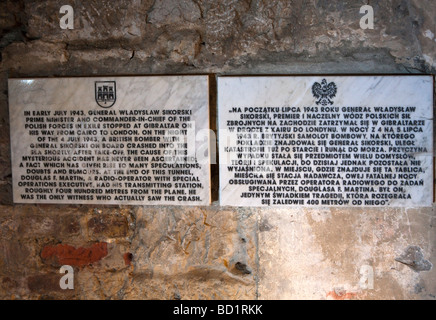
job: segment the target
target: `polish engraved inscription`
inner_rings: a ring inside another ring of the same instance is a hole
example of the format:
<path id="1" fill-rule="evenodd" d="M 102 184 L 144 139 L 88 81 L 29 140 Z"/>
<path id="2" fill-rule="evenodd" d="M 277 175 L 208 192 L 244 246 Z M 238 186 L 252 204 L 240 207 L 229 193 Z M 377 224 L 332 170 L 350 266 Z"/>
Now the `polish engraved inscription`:
<path id="1" fill-rule="evenodd" d="M 230 76 L 218 78 L 220 190 L 221 205 L 242 206 L 418 206 L 431 206 L 433 199 L 433 76 L 361 76 L 237 77 Z"/>

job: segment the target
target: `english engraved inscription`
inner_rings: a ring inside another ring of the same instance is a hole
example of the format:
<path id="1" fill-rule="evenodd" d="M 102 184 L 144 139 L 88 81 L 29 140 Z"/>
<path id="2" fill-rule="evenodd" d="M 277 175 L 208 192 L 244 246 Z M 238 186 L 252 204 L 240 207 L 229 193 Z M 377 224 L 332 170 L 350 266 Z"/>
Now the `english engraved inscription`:
<path id="1" fill-rule="evenodd" d="M 220 200 L 222 205 L 247 206 L 431 206 L 433 199 L 433 76 L 360 76 L 284 77 L 219 77 L 218 82 L 219 132 L 220 148 Z"/>
<path id="2" fill-rule="evenodd" d="M 98 204 L 135 204 L 206 205 L 210 203 L 210 163 L 208 153 L 209 116 L 208 105 L 208 76 L 159 76 L 147 77 L 9 79 L 9 98 L 13 179 L 13 195 L 15 203 L 75 203 Z"/>

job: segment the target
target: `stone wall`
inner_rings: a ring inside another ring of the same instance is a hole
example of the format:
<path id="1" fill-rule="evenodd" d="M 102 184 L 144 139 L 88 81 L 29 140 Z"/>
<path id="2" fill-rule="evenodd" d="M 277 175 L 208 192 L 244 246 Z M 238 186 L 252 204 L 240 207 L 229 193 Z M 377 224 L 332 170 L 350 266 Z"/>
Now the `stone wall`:
<path id="1" fill-rule="evenodd" d="M 211 74 L 211 128 L 216 130 L 215 76 L 223 74 L 326 74 L 417 73 L 436 74 L 436 2 L 429 0 L 391 0 L 370 2 L 374 9 L 374 29 L 361 29 L 359 8 L 368 1 L 284 0 L 269 1 L 255 0 L 120 0 L 116 1 L 48 0 L 5 0 L 0 5 L 0 299 L 436 299 L 435 246 L 436 240 L 434 208 L 360 209 L 341 208 L 299 209 L 258 209 L 221 207 L 218 202 L 218 172 L 216 164 L 212 166 L 213 205 L 206 207 L 96 206 L 74 205 L 19 205 L 12 202 L 7 79 L 11 77 L 176 74 Z M 74 290 L 61 290 L 59 267 L 64 264 L 72 265 L 75 271 Z M 74 30 L 64 30 L 59 27 L 60 7 L 66 3 L 74 7 Z M 374 276 L 374 287 L 361 282 L 372 269 Z"/>

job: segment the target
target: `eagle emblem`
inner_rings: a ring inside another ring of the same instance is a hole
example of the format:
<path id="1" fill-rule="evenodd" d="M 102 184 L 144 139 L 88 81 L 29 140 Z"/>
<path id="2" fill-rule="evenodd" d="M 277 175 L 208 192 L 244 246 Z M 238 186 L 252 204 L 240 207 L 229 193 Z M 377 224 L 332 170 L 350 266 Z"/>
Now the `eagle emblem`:
<path id="1" fill-rule="evenodd" d="M 325 106 L 329 104 L 332 105 L 334 101 L 330 100 L 335 97 L 337 92 L 337 87 L 335 83 L 333 82 L 327 83 L 326 79 L 322 79 L 321 83 L 315 82 L 312 87 L 312 92 L 314 97 L 318 99 L 316 102 L 317 105 L 321 104 L 321 105 Z"/>

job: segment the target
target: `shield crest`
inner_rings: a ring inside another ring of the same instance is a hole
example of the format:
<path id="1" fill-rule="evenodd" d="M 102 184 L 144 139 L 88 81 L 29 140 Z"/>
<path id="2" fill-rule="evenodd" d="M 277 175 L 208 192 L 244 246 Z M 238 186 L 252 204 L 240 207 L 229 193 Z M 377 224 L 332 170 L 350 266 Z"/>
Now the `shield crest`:
<path id="1" fill-rule="evenodd" d="M 109 108 L 115 104 L 116 98 L 116 82 L 114 81 L 96 81 L 95 84 L 95 99 L 98 105 L 103 108 Z"/>

